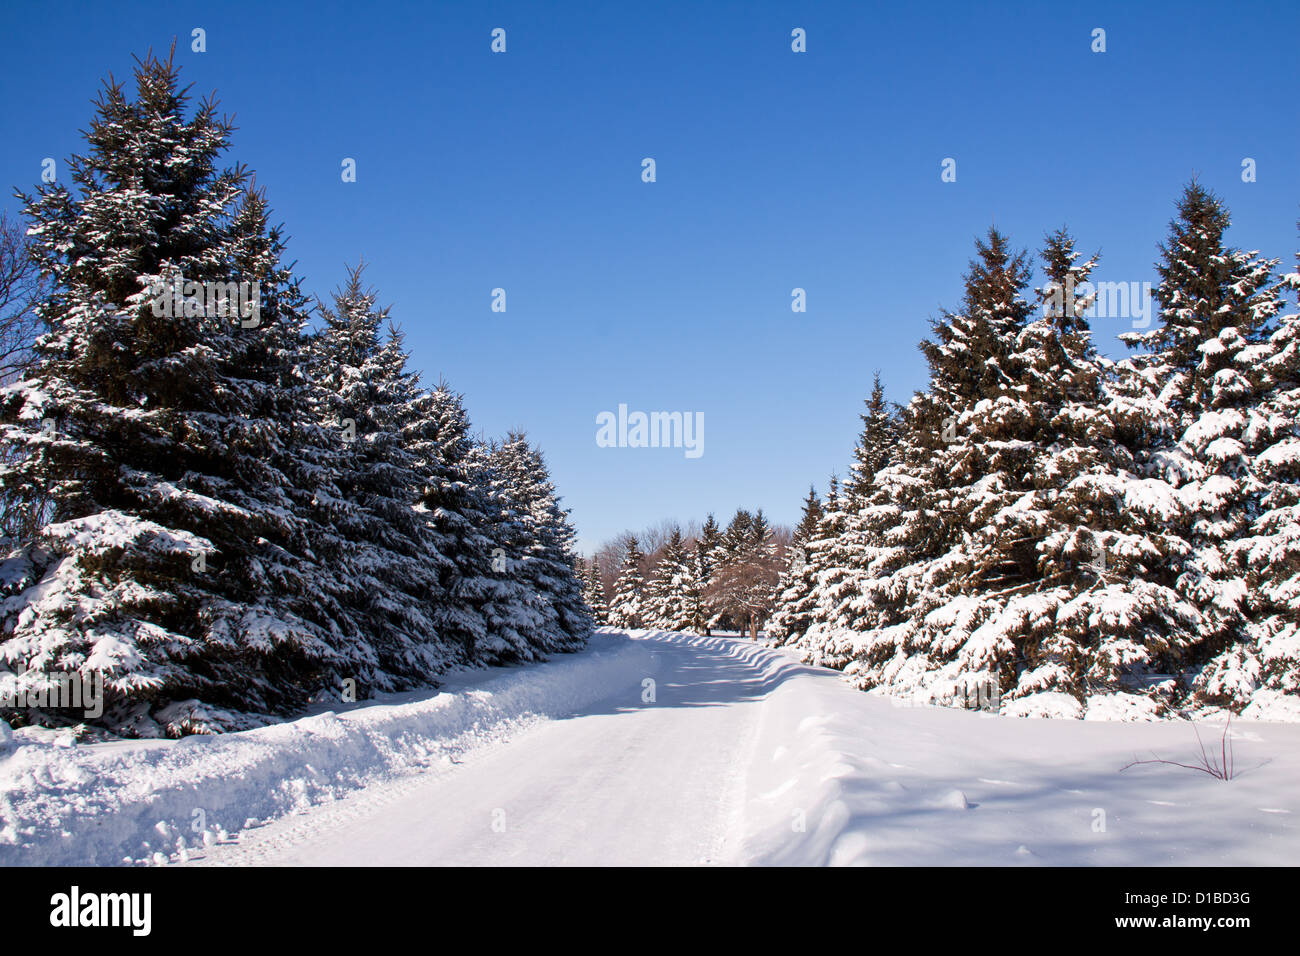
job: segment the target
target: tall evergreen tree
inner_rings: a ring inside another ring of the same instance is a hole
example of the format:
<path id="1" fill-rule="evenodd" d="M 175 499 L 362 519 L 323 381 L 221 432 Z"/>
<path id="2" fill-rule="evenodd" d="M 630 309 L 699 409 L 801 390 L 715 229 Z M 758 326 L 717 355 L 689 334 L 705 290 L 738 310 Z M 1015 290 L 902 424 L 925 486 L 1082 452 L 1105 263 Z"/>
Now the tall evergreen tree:
<path id="1" fill-rule="evenodd" d="M 819 530 L 824 511 L 814 486 L 810 486 L 808 496 L 804 499 L 801 520 L 794 530 L 789 551 L 789 560 L 777 589 L 776 608 L 767 628 L 767 637 L 779 644 L 789 643 L 803 635 L 812 623 L 811 615 L 815 602 L 815 563 L 810 558 L 820 544 Z"/>
<path id="2" fill-rule="evenodd" d="M 1022 541 L 981 549 L 972 538 L 1016 498 L 1015 482 L 1027 473 L 1028 451 L 1017 433 L 1027 417 L 1022 397 L 1016 394 L 1025 363 L 1016 346 L 1033 310 L 1023 296 L 1030 274 L 1026 254 L 1013 254 L 1007 237 L 991 228 L 986 241 L 979 241 L 967 275 L 963 308 L 934 324 L 934 337 L 921 344 L 931 370 L 930 388 L 913 400 L 902 420 L 906 428 L 897 455 L 905 470 L 879 476 L 881 496 L 875 508 L 894 527 L 872 529 L 886 550 L 857 557 L 859 566 L 838 597 L 842 611 L 832 615 L 820 643 L 829 663 L 838 664 L 850 656 L 864 660 L 853 669 L 865 686 L 892 682 L 923 689 L 966 672 L 993 670 L 1014 678 L 1014 649 L 1009 640 L 978 631 L 993 610 L 971 592 L 1012 587 L 1033 571 L 1033 548 Z M 850 630 L 836 629 L 846 610 L 852 610 Z M 834 564 L 852 560 L 860 545 Z M 872 635 L 867 642 L 858 641 L 856 631 Z"/>
<path id="3" fill-rule="evenodd" d="M 512 619 L 504 622 L 507 639 L 521 649 L 525 658 L 552 652 L 575 650 L 583 646 L 591 633 L 592 617 L 582 597 L 582 585 L 575 572 L 574 533 L 566 511 L 561 508 L 543 456 L 520 432 L 512 432 L 501 442 L 493 444 L 488 451 L 494 490 L 504 505 L 497 543 L 503 551 L 510 576 L 527 598 L 528 608 L 536 619 L 530 630 L 522 631 Z"/>
<path id="4" fill-rule="evenodd" d="M 1027 456 L 1020 476 L 1010 470 L 1002 481 L 1006 494 L 1000 511 L 972 537 L 973 548 L 1014 570 L 1015 577 L 991 591 L 975 592 L 989 616 L 975 636 L 1011 649 L 1015 665 L 1000 668 L 1000 689 L 1011 713 L 1082 714 L 1091 693 L 1120 690 L 1139 660 L 1159 661 L 1179 639 L 1191 609 L 1150 572 L 1159 570 L 1162 538 L 1157 515 L 1124 504 L 1147 502 L 1130 453 L 1118 439 L 1118 429 L 1108 410 L 1106 387 L 1108 364 L 1096 354 L 1086 319 L 1094 297 L 1082 295 L 1098 257 L 1082 261 L 1070 236 L 1063 228 L 1049 235 L 1041 257 L 1047 281 L 1037 294 L 1043 311 L 1017 338 L 1015 352 L 1020 381 L 1015 393 L 1015 415 L 1000 414 L 1015 427 L 1002 433 L 1003 440 L 1017 442 Z"/>
<path id="5" fill-rule="evenodd" d="M 644 622 L 645 583 L 641 568 L 645 556 L 641 551 L 636 537 L 629 535 L 624 558 L 609 605 L 609 623 L 616 628 L 633 629 L 646 626 Z"/>
<path id="6" fill-rule="evenodd" d="M 16 685 L 35 690 L 59 671 L 102 672 L 108 697 L 105 724 L 131 734 L 174 733 L 247 725 L 237 711 L 287 711 L 317 687 L 340 651 L 329 621 L 337 582 L 330 568 L 317 564 L 303 523 L 286 494 L 287 422 L 294 410 L 285 383 L 292 375 L 297 316 L 290 314 L 296 289 L 279 262 L 279 234 L 266 230 L 260 197 L 249 192 L 247 170 L 217 168 L 231 129 L 212 101 L 201 102 L 191 119 L 173 62 L 149 56 L 136 64 L 134 101 L 115 82 L 105 85 L 86 136 L 90 151 L 67 162 L 72 186 L 47 185 L 25 200 L 43 271 L 54 285 L 39 313 L 52 332 L 42 341 L 29 379 L 4 391 L 4 439 L 23 450 L 0 474 L 7 492 L 52 497 L 51 522 L 8 567 L 10 620 L 0 655 Z M 244 315 L 206 292 L 245 280 L 256 282 L 258 312 Z"/>
<path id="7" fill-rule="evenodd" d="M 808 632 L 817 622 L 824 608 L 823 574 L 830 566 L 829 550 L 839 538 L 845 515 L 838 476 L 829 477 L 827 498 L 812 505 L 815 494 L 811 487 L 804 512 L 792 542 L 791 580 L 789 597 L 785 591 L 778 591 L 777 608 L 768 634 L 778 643 L 809 647 L 816 643 L 816 638 L 808 639 Z"/>
<path id="8" fill-rule="evenodd" d="M 1242 709 L 1254 688 L 1255 666 L 1247 654 L 1247 589 L 1228 558 L 1234 542 L 1248 533 L 1262 488 L 1253 463 L 1264 433 L 1255 410 L 1258 400 L 1253 355 L 1281 306 L 1271 272 L 1276 262 L 1227 246 L 1223 238 L 1231 219 L 1220 199 L 1194 182 L 1185 189 L 1157 264 L 1162 325 L 1152 331 L 1121 336 L 1128 344 L 1146 351 L 1132 366 L 1140 402 L 1153 411 L 1154 424 L 1137 437 L 1134 449 L 1144 476 L 1171 490 L 1166 496 L 1177 503 L 1165 523 L 1182 546 L 1167 558 L 1180 597 L 1200 611 L 1195 632 L 1172 648 L 1175 660 L 1162 662 L 1161 669 L 1204 666 L 1195 687 L 1205 702 Z"/>
<path id="9" fill-rule="evenodd" d="M 1268 341 L 1244 351 L 1243 358 L 1255 371 L 1259 401 L 1247 431 L 1259 451 L 1254 459 L 1255 475 L 1259 482 L 1258 509 L 1248 533 L 1232 544 L 1234 565 L 1244 572 L 1249 595 L 1248 644 L 1240 649 L 1239 664 L 1223 671 L 1239 670 L 1247 680 L 1231 682 L 1257 684 L 1246 714 L 1253 717 L 1294 719 L 1300 711 L 1295 699 L 1300 696 L 1300 424 L 1300 290 L 1300 253 L 1296 254 L 1298 269 L 1283 276 L 1277 290 L 1298 300 L 1296 309 L 1281 316 Z M 1229 650 L 1226 663 L 1235 657 Z"/>
<path id="10" fill-rule="evenodd" d="M 851 647 L 856 646 L 856 637 L 850 632 L 860 612 L 866 585 L 863 579 L 873 575 L 869 568 L 879 534 L 878 522 L 866 508 L 871 503 L 876 475 L 885 469 L 895 457 L 898 434 L 896 415 L 886 402 L 880 376 L 875 373 L 872 389 L 861 417 L 864 426 L 854 449 L 850 475 L 838 500 L 838 508 L 833 516 L 828 516 L 825 534 L 818 545 L 815 591 L 809 603 L 811 607 L 804 642 L 818 649 L 818 662 L 832 666 L 845 667 Z"/>
<path id="11" fill-rule="evenodd" d="M 724 544 L 722 532 L 714 516 L 711 512 L 707 517 L 696 543 L 694 569 L 695 587 L 691 599 L 693 629 L 706 635 L 711 634 L 713 614 L 707 598 L 709 584 L 723 556 Z"/>
<path id="12" fill-rule="evenodd" d="M 734 556 L 740 554 L 751 544 L 755 531 L 754 515 L 746 509 L 738 508 L 723 535 L 723 549 L 728 556 Z"/>
<path id="13" fill-rule="evenodd" d="M 431 614 L 442 644 L 462 662 L 514 660 L 513 650 L 492 633 L 496 615 L 505 616 L 519 594 L 517 585 L 503 574 L 504 549 L 496 556 L 493 538 L 498 514 L 485 463 L 476 453 L 462 396 L 443 382 L 432 390 L 422 389 L 411 398 L 401 430 L 404 444 L 413 455 L 422 486 L 417 508 L 424 520 L 428 544 L 426 558 L 437 574 L 436 601 Z"/>
<path id="14" fill-rule="evenodd" d="M 849 479 L 845 483 L 845 495 L 856 503 L 862 503 L 870 496 L 873 477 L 891 461 L 893 447 L 897 438 L 897 428 L 895 418 L 886 400 L 879 372 L 873 374 L 873 383 L 870 396 L 866 399 L 864 412 L 860 416 L 864 426 L 854 450 Z"/>
<path id="15" fill-rule="evenodd" d="M 679 528 L 674 527 L 664 547 L 652 578 L 647 587 L 643 614 L 646 625 L 673 631 L 686 631 L 692 627 L 691 596 L 694 579 L 693 569 Z"/>
<path id="16" fill-rule="evenodd" d="M 815 486 L 810 485 L 808 494 L 803 503 L 801 514 L 801 520 L 795 528 L 792 537 L 792 544 L 796 545 L 805 543 L 815 536 L 818 524 L 823 514 L 821 500 L 817 494 Z"/>
<path id="17" fill-rule="evenodd" d="M 423 517 L 414 506 L 425 487 L 420 463 L 405 434 L 420 398 L 418 381 L 406 368 L 407 358 L 397 334 L 383 335 L 389 309 L 376 307 L 377 293 L 362 286 L 363 265 L 350 269 L 345 285 L 335 293 L 332 306 L 321 307 L 322 329 L 310 340 L 308 377 L 314 384 L 315 405 L 321 425 L 337 434 L 340 452 L 335 464 L 342 502 L 334 509 L 332 527 L 347 539 L 345 559 L 359 628 L 374 646 L 379 659 L 378 678 L 386 690 L 415 686 L 448 665 L 456 653 L 442 646 L 433 616 L 435 607 L 448 599 L 438 592 L 437 561 L 431 558 L 432 544 Z"/>
<path id="18" fill-rule="evenodd" d="M 604 625 L 608 623 L 608 608 L 604 593 L 604 587 L 597 559 L 593 558 L 585 563 L 582 569 L 583 591 L 583 597 L 592 614 L 594 625 Z"/>

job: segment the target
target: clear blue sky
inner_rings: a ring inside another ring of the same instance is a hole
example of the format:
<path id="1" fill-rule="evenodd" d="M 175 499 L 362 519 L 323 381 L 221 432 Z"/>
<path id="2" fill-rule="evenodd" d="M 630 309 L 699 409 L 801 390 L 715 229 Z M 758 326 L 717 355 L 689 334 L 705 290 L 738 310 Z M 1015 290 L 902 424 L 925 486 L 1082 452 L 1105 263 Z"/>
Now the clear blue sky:
<path id="1" fill-rule="evenodd" d="M 522 425 L 546 452 L 585 549 L 629 526 L 762 506 L 775 520 L 794 523 L 806 486 L 846 467 L 873 369 L 881 368 L 890 398 L 902 401 L 926 379 L 916 344 L 941 306 L 956 306 L 973 239 L 994 221 L 1020 245 L 1037 246 L 1045 230 L 1068 223 L 1084 249 L 1103 251 L 1098 280 L 1153 281 L 1153 261 L 1181 186 L 1194 174 L 1226 199 L 1234 216 L 1233 242 L 1293 261 L 1300 187 L 1296 57 L 1300 5 L 1290 2 L 994 5 L 815 3 L 7 4 L 3 14 L 0 185 L 32 188 L 44 157 L 76 152 L 102 75 L 129 76 L 132 54 L 178 42 L 177 57 L 197 93 L 215 89 L 239 126 L 230 158 L 252 165 L 291 237 L 290 254 L 312 293 L 326 294 L 358 257 L 406 330 L 417 368 L 464 391 L 475 426 L 492 435 Z M 595 416 L 618 407 L 705 413 L 704 456 L 690 460 L 678 449 L 597 448 Z M 1095 332 L 1108 353 L 1128 321 L 1100 320 Z M 490 53 L 490 31 L 507 29 L 507 53 Z M 190 52 L 191 28 L 207 30 L 207 53 Z M 791 288 L 807 289 L 807 313 L 790 311 Z M 358 182 L 340 182 L 342 158 L 357 159 Z M 490 312 L 490 291 L 506 288 L 508 312 Z M 790 51 L 792 28 L 807 30 L 808 53 Z M 1092 28 L 1107 30 L 1107 53 L 1090 52 Z M 957 159 L 957 183 L 939 181 L 944 157 Z M 1241 182 L 1242 158 L 1257 160 L 1258 182 Z M 658 182 L 641 182 L 642 158 L 656 159 Z"/>

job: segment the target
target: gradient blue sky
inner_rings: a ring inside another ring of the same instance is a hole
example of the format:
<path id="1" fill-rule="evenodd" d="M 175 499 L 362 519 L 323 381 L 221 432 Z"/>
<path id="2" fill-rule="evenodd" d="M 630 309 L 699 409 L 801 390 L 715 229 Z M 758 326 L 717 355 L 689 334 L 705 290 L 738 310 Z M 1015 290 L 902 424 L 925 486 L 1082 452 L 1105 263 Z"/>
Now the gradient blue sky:
<path id="1" fill-rule="evenodd" d="M 491 435 L 522 425 L 544 450 L 586 550 L 625 528 L 750 506 L 793 524 L 806 487 L 846 468 L 873 369 L 881 369 L 890 398 L 901 401 L 926 381 L 916 344 L 941 306 L 956 306 L 973 239 L 995 221 L 1018 245 L 1036 247 L 1045 231 L 1067 223 L 1084 249 L 1103 252 L 1097 280 L 1154 281 L 1153 260 L 1182 185 L 1194 174 L 1226 199 L 1235 218 L 1231 241 L 1294 262 L 1300 184 L 1296 57 L 1300 5 L 1289 3 L 915 4 L 813 3 L 6 4 L 0 36 L 0 185 L 32 188 L 44 159 L 77 152 L 103 75 L 129 76 L 132 54 L 178 42 L 177 58 L 198 93 L 215 89 L 238 125 L 230 158 L 252 165 L 291 237 L 290 253 L 310 292 L 327 294 L 357 257 L 406 331 L 416 367 L 463 390 L 476 427 Z M 704 456 L 691 461 L 680 450 L 597 448 L 595 416 L 622 403 L 633 409 L 704 412 Z M 1127 320 L 1098 320 L 1097 339 L 1110 355 Z M 489 52 L 492 28 L 507 29 L 508 53 Z M 357 159 L 358 182 L 340 182 L 342 157 Z M 808 53 L 790 52 L 792 28 L 807 30 Z M 490 312 L 492 288 L 507 289 L 508 312 Z M 944 157 L 958 160 L 957 183 L 939 181 Z M 190 52 L 190 30 L 207 30 L 207 53 Z M 641 182 L 641 159 L 655 157 L 659 181 Z M 1092 28 L 1107 30 L 1107 53 L 1090 52 Z M 790 311 L 793 287 L 807 289 L 808 312 Z M 1242 158 L 1257 160 L 1258 182 L 1241 182 Z"/>

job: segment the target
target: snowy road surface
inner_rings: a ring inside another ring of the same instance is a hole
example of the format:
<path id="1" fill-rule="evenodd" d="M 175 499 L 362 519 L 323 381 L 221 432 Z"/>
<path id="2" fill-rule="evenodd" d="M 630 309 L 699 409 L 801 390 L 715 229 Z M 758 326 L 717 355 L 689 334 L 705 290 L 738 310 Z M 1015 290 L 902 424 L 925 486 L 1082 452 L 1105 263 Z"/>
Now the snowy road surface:
<path id="1" fill-rule="evenodd" d="M 733 641 L 664 638 L 654 641 L 645 676 L 654 681 L 654 703 L 644 677 L 627 683 L 580 712 L 533 726 L 507 742 L 470 755 L 453 773 L 429 776 L 395 796 L 376 794 L 383 802 L 376 811 L 328 818 L 318 827 L 313 819 L 292 818 L 246 839 L 246 844 L 216 860 L 235 863 L 424 865 L 431 864 L 693 864 L 733 862 L 737 859 L 744 785 L 768 684 L 751 651 Z"/>
<path id="2" fill-rule="evenodd" d="M 542 664 L 453 674 L 439 691 L 389 697 L 235 735 L 75 746 L 27 727 L 0 749 L 0 865 L 51 863 L 330 864 L 660 864 L 1073 865 L 1294 864 L 1300 855 L 1300 725 L 1234 721 L 1230 734 L 1239 776 L 1229 783 L 1167 765 L 1119 769 L 1137 756 L 1193 761 L 1200 751 L 1186 722 L 1134 723 L 1009 718 L 901 703 L 852 689 L 834 672 L 799 664 L 791 655 L 736 638 L 606 630 L 585 651 Z M 1217 746 L 1222 726 L 1206 724 L 1200 732 Z"/>
<path id="3" fill-rule="evenodd" d="M 930 708 L 904 708 L 850 689 L 834 672 L 800 665 L 789 656 L 739 639 L 653 634 L 643 638 L 655 700 L 636 676 L 581 711 L 534 725 L 508 741 L 471 753 L 453 771 L 399 784 L 399 792 L 367 791 L 335 808 L 287 818 L 211 855 L 212 862 L 292 864 L 731 864 L 753 862 L 808 864 L 1224 863 L 1249 862 L 1295 863 L 1300 841 L 1294 809 L 1297 727 L 1270 724 L 1242 730 L 1235 747 L 1246 775 L 1231 784 L 1165 766 L 1118 771 L 1138 747 L 1158 746 L 1172 757 L 1186 758 L 1195 738 L 1187 725 L 1117 724 L 1008 719 Z"/>

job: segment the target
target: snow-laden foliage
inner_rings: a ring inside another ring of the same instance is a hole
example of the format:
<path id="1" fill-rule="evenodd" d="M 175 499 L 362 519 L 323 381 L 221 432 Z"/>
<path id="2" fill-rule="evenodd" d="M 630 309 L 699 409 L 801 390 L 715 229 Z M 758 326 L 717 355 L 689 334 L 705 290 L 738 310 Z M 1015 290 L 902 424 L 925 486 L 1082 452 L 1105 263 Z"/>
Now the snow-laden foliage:
<path id="1" fill-rule="evenodd" d="M 665 545 L 651 580 L 647 586 L 642 609 L 643 626 L 673 631 L 690 630 L 694 622 L 692 599 L 698 588 L 693 561 L 688 554 L 679 529 L 674 529 Z"/>
<path id="2" fill-rule="evenodd" d="M 283 238 L 247 168 L 219 168 L 232 128 L 209 100 L 192 112 L 172 61 L 149 57 L 137 64 L 134 100 L 115 82 L 105 86 L 86 134 L 89 150 L 68 161 L 70 184 L 46 185 L 25 200 L 31 240 L 50 293 L 37 306 L 46 329 L 25 378 L 0 390 L 0 489 L 41 516 L 38 530 L 0 562 L 0 706 L 11 723 L 78 723 L 84 717 L 63 707 L 9 707 L 21 693 L 39 693 L 71 675 L 104 679 L 104 711 L 93 720 L 113 732 L 148 736 L 240 728 L 293 711 L 317 695 L 353 695 L 429 682 L 450 664 L 536 657 L 582 645 L 591 626 L 572 564 L 572 535 L 539 456 L 513 435 L 489 469 L 474 460 L 461 400 L 444 388 L 429 393 L 408 370 L 399 335 L 381 330 L 387 315 L 354 270 L 310 336 L 311 308 L 283 258 Z M 493 569 L 494 548 L 522 568 L 517 578 Z"/>
<path id="3" fill-rule="evenodd" d="M 781 643 L 805 633 L 811 625 L 816 587 L 814 556 L 824 540 L 820 535 L 821 523 L 825 512 L 815 489 L 810 487 L 808 497 L 804 500 L 801 520 L 792 537 L 788 564 L 776 588 L 776 608 L 765 632 L 769 639 Z"/>
<path id="4" fill-rule="evenodd" d="M 597 625 L 604 625 L 608 623 L 608 608 L 605 597 L 603 583 L 598 562 L 594 559 L 587 561 L 579 557 L 576 566 L 583 585 L 583 598 L 593 617 L 593 622 Z"/>
<path id="5" fill-rule="evenodd" d="M 531 659 L 556 651 L 575 650 L 583 645 L 592 628 L 591 612 L 582 598 L 582 584 L 576 573 L 575 535 L 566 510 L 561 508 L 542 455 L 521 433 L 513 432 L 504 440 L 480 449 L 483 472 L 492 495 L 493 515 L 491 535 L 498 586 L 489 605 L 492 651 L 500 660 Z"/>
<path id="6" fill-rule="evenodd" d="M 1244 352 L 1259 397 L 1243 433 L 1246 444 L 1255 451 L 1252 476 L 1257 485 L 1257 510 L 1247 531 L 1230 543 L 1233 567 L 1245 571 L 1248 617 L 1244 647 L 1230 648 L 1226 659 L 1207 674 L 1206 691 L 1213 694 L 1221 674 L 1232 685 L 1234 671 L 1259 686 L 1246 712 L 1263 716 L 1287 706 L 1295 714 L 1300 693 L 1300 253 L 1296 270 L 1283 276 L 1277 291 L 1290 299 L 1291 309 L 1281 316 L 1268 338 Z M 1283 694 L 1292 696 L 1289 705 L 1278 697 Z"/>
<path id="7" fill-rule="evenodd" d="M 619 572 L 609 604 L 608 617 L 610 625 L 620 628 L 640 628 L 644 626 L 646 598 L 644 576 L 641 569 L 645 557 L 635 536 L 630 536 L 626 545 L 624 562 Z"/>
<path id="8" fill-rule="evenodd" d="M 961 309 L 943 314 L 922 349 L 930 365 L 930 385 L 873 430 L 869 413 L 843 493 L 832 493 L 783 580 L 771 637 L 802 649 L 810 661 L 844 669 L 857 686 L 927 700 L 963 700 L 972 679 L 990 683 L 1006 713 L 1080 716 L 1111 711 L 1114 700 L 1138 701 L 1123 712 L 1149 717 L 1219 708 L 1285 717 L 1297 711 L 1279 698 L 1300 693 L 1300 492 L 1300 387 L 1300 324 L 1294 314 L 1278 316 L 1285 296 L 1300 288 L 1296 273 L 1274 282 L 1272 261 L 1224 245 L 1228 214 L 1218 199 L 1194 183 L 1185 191 L 1159 261 L 1161 325 L 1121 337 L 1140 352 L 1117 364 L 1096 354 L 1086 319 L 1094 300 L 1083 293 L 1097 258 L 1082 259 L 1064 229 L 1048 236 L 1042 255 L 1043 285 L 1029 298 L 1030 263 L 995 229 L 976 248 Z"/>

